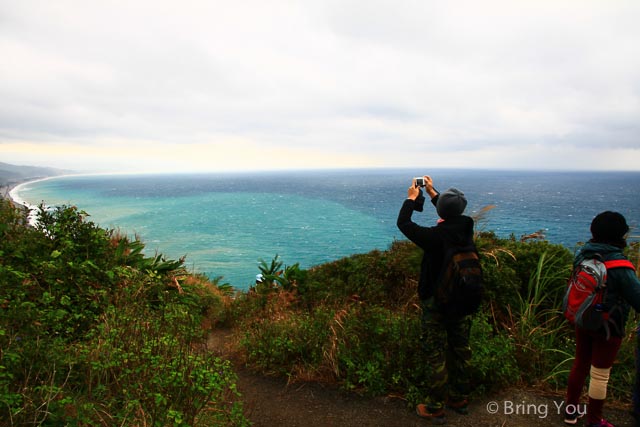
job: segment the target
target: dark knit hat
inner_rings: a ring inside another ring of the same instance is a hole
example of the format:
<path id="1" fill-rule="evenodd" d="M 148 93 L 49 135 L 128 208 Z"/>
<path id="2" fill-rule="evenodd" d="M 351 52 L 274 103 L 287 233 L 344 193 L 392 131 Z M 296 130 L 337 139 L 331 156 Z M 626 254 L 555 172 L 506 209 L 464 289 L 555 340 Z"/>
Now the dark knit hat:
<path id="1" fill-rule="evenodd" d="M 443 219 L 445 219 L 460 215 L 463 213 L 467 205 L 467 201 L 464 195 L 464 193 L 457 189 L 453 188 L 450 188 L 442 193 L 440 193 L 436 204 L 436 209 L 439 216 Z"/>
<path id="2" fill-rule="evenodd" d="M 605 243 L 614 243 L 621 240 L 624 240 L 626 233 L 630 230 L 623 215 L 617 212 L 606 211 L 597 215 L 592 221 L 590 229 L 594 240 Z"/>

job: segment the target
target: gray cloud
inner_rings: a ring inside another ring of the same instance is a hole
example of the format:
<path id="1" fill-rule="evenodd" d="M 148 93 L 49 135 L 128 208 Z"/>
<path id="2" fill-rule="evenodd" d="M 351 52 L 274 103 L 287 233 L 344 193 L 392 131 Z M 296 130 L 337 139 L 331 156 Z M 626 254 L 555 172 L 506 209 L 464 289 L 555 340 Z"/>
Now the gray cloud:
<path id="1" fill-rule="evenodd" d="M 253 146 L 296 149 L 323 150 L 330 159 L 345 153 L 367 153 L 367 166 L 413 166 L 417 160 L 469 153 L 493 167 L 545 167 L 545 147 L 556 152 L 561 166 L 578 150 L 594 149 L 584 159 L 598 158 L 598 150 L 624 150 L 625 162 L 611 164 L 610 168 L 628 168 L 640 164 L 640 42 L 640 4 L 632 0 L 609 2 L 561 0 L 555 2 L 511 1 L 324 1 L 320 2 L 240 0 L 236 2 L 184 1 L 88 2 L 69 0 L 50 2 L 26 0 L 0 5 L 0 52 L 5 59 L 0 69 L 0 159 L 10 161 L 20 140 L 38 144 L 66 142 L 98 147 L 112 140 L 182 146 L 242 139 Z M 506 148 L 524 153 L 522 157 L 500 153 Z M 598 162 L 585 162 L 587 168 Z"/>

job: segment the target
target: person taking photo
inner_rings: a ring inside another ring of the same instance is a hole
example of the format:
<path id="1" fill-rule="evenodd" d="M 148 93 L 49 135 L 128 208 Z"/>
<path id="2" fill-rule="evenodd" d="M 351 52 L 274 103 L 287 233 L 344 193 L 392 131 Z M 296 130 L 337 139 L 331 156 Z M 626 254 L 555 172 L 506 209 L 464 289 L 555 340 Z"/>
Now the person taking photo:
<path id="1" fill-rule="evenodd" d="M 469 342 L 471 323 L 471 317 L 447 318 L 440 311 L 435 298 L 436 286 L 443 269 L 447 242 L 458 245 L 473 245 L 474 227 L 473 219 L 462 214 L 468 204 L 465 196 L 459 189 L 451 188 L 440 194 L 434 187 L 431 176 L 425 176 L 413 180 L 398 216 L 397 226 L 404 235 L 424 251 L 421 266 L 418 289 L 422 310 L 421 332 L 420 343 L 428 374 L 424 381 L 424 402 L 417 405 L 416 411 L 419 416 L 428 420 L 433 424 L 446 424 L 445 406 L 461 414 L 468 414 L 469 379 L 468 375 L 471 352 Z M 422 211 L 425 200 L 421 188 L 422 186 L 440 218 L 436 225 L 428 227 L 419 225 L 412 220 L 413 211 Z"/>

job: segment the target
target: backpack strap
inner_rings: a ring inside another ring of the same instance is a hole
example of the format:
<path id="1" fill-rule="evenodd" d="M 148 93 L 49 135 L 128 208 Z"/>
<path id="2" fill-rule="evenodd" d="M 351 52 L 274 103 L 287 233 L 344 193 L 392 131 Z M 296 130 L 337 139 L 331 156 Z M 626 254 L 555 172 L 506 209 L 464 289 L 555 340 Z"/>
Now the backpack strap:
<path id="1" fill-rule="evenodd" d="M 630 268 L 634 270 L 635 272 L 635 268 L 633 264 L 629 260 L 625 259 L 618 259 L 614 260 L 604 261 L 605 266 L 607 269 L 620 268 Z"/>
<path id="2" fill-rule="evenodd" d="M 635 272 L 636 270 L 633 264 L 630 260 L 626 259 L 613 259 L 615 260 L 604 261 L 605 266 L 607 270 L 611 269 L 620 268 L 630 268 Z M 623 299 L 619 294 L 618 297 L 618 302 L 613 304 L 613 306 L 609 308 L 609 312 L 607 315 L 607 319 L 606 323 L 611 323 L 615 328 L 618 335 L 622 336 L 624 333 L 624 326 L 621 327 L 611 320 L 610 322 L 609 318 L 610 314 L 616 311 L 620 311 L 620 313 L 623 313 L 621 303 Z M 608 326 L 607 329 L 607 341 L 609 335 Z"/>

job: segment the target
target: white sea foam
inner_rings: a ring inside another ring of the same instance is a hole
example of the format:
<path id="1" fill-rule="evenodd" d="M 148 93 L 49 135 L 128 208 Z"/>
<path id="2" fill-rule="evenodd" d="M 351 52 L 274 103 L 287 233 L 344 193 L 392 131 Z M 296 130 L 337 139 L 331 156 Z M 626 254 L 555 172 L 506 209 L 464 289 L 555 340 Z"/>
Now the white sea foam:
<path id="1" fill-rule="evenodd" d="M 31 189 L 30 185 L 39 182 L 47 180 L 54 177 L 47 177 L 18 184 L 9 192 L 9 196 L 14 203 L 24 206 L 28 211 L 28 220 L 29 224 L 35 226 L 37 221 L 37 214 L 38 206 L 31 204 L 21 197 L 20 192 L 23 191 L 27 191 Z"/>

